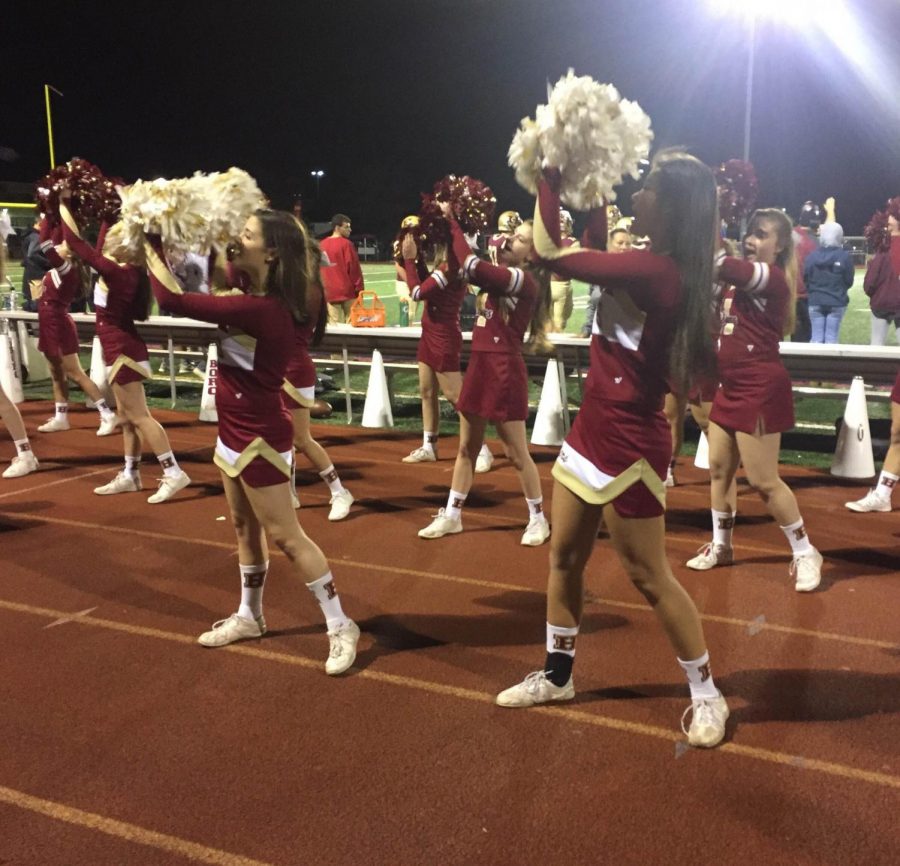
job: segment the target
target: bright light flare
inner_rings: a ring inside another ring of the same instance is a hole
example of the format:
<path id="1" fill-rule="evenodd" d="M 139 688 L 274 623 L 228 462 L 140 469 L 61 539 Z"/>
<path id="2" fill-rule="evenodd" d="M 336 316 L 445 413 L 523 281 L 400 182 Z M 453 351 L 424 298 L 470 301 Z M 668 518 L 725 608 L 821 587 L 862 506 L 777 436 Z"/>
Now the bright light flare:
<path id="1" fill-rule="evenodd" d="M 821 21 L 833 15 L 838 16 L 846 13 L 845 0 L 708 0 L 711 10 L 715 13 L 732 17 L 742 17 L 747 20 L 768 21 L 794 27 L 808 26 L 811 21 Z"/>

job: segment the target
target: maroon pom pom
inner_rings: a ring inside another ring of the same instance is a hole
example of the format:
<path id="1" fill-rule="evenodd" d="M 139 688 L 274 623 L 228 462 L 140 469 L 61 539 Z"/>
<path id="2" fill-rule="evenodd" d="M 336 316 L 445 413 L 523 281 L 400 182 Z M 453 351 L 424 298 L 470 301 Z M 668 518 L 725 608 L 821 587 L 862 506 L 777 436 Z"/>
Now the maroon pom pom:
<path id="1" fill-rule="evenodd" d="M 877 211 L 866 226 L 864 232 L 870 251 L 874 253 L 888 252 L 891 245 L 891 236 L 887 218 L 892 217 L 900 223 L 900 195 L 888 200 L 884 210 Z"/>
<path id="2" fill-rule="evenodd" d="M 53 226 L 59 223 L 59 195 L 62 185 L 66 184 L 72 192 L 70 209 L 79 221 L 103 221 L 114 222 L 119 216 L 121 201 L 115 186 L 122 183 L 119 178 L 106 178 L 98 167 L 83 159 L 75 158 L 53 169 L 35 185 L 35 201 Z"/>
<path id="3" fill-rule="evenodd" d="M 480 180 L 467 176 L 449 175 L 434 185 L 433 196 L 437 202 L 450 202 L 454 214 L 464 233 L 471 234 L 488 231 L 491 225 L 496 204 L 496 199 L 491 189 Z"/>
<path id="4" fill-rule="evenodd" d="M 758 193 L 758 182 L 752 163 L 734 159 L 721 164 L 715 174 L 719 193 L 719 208 L 721 218 L 731 225 L 735 225 L 750 213 L 755 205 Z"/>
<path id="5" fill-rule="evenodd" d="M 449 223 L 442 213 L 433 195 L 427 194 L 422 194 L 422 204 L 419 214 L 419 231 L 425 247 L 432 250 L 437 244 L 450 244 L 450 228 Z"/>

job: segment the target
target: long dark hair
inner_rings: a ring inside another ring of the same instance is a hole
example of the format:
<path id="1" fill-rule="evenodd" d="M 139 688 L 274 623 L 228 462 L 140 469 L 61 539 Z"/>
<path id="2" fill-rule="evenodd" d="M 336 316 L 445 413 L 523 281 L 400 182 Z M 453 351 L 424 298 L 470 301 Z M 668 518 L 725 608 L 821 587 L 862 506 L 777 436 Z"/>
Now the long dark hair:
<path id="1" fill-rule="evenodd" d="M 133 319 L 136 321 L 145 321 L 149 316 L 152 303 L 152 296 L 151 285 L 148 273 L 144 268 L 130 266 L 137 274 L 137 288 L 131 309 Z"/>
<path id="2" fill-rule="evenodd" d="M 316 311 L 316 321 L 314 331 L 311 340 L 311 346 L 318 346 L 324 334 L 327 320 L 327 312 L 324 288 L 321 277 L 321 269 L 323 254 L 320 245 L 312 238 L 308 237 L 309 267 L 310 280 L 308 286 L 306 302 L 307 318 L 315 305 Z M 317 305 L 313 303 L 313 295 L 316 295 Z"/>
<path id="3" fill-rule="evenodd" d="M 273 259 L 269 266 L 264 282 L 266 293 L 278 297 L 288 309 L 296 322 L 302 323 L 307 317 L 307 293 L 311 282 L 310 277 L 309 244 L 306 228 L 289 212 L 266 209 L 259 209 L 255 213 L 261 224 L 265 246 L 274 250 Z"/>
<path id="4" fill-rule="evenodd" d="M 719 226 L 717 191 L 714 174 L 708 166 L 684 151 L 675 149 L 661 151 L 655 158 L 648 181 L 653 183 L 663 220 L 668 249 L 659 251 L 670 256 L 677 263 L 683 291 L 675 317 L 675 329 L 669 357 L 669 381 L 675 393 L 688 393 L 694 380 L 715 370 L 715 354 L 710 331 L 710 313 L 713 282 L 713 266 Z"/>

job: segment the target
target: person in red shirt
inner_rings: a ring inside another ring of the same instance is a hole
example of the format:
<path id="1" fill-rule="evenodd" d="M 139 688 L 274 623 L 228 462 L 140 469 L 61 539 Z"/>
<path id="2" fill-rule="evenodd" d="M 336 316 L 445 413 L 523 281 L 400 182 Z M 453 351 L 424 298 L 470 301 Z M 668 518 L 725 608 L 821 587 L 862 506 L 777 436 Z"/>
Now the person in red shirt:
<path id="1" fill-rule="evenodd" d="M 816 237 L 821 221 L 821 208 L 808 200 L 802 207 L 798 223 L 794 228 L 794 246 L 798 265 L 797 282 L 796 323 L 791 338 L 792 342 L 810 342 L 811 332 L 811 325 L 809 313 L 808 296 L 803 275 L 804 262 L 807 256 L 819 246 Z"/>
<path id="2" fill-rule="evenodd" d="M 320 246 L 333 266 L 323 270 L 322 274 L 327 302 L 329 323 L 344 323 L 348 321 L 353 301 L 364 288 L 364 280 L 356 248 L 349 239 L 351 232 L 351 219 L 343 214 L 335 214 L 332 218 L 332 235 L 322 240 Z"/>

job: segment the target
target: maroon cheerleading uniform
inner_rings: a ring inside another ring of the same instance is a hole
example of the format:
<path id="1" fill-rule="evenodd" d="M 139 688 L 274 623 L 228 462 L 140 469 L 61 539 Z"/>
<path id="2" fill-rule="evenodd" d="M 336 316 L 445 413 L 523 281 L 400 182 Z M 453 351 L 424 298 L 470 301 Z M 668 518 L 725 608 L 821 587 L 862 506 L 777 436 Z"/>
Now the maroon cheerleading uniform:
<path id="1" fill-rule="evenodd" d="M 80 290 L 81 272 L 69 261 L 63 261 L 53 250 L 51 242 L 46 241 L 41 245 L 54 267 L 42 279 L 43 292 L 38 303 L 38 318 L 39 332 L 38 349 L 49 358 L 60 358 L 78 353 L 79 346 L 76 326 L 68 310 Z"/>
<path id="2" fill-rule="evenodd" d="M 778 267 L 726 257 L 720 266 L 718 279 L 732 285 L 723 295 L 721 327 L 718 342 L 718 365 L 720 385 L 713 402 L 710 420 L 727 430 L 755 434 L 759 428 L 763 434 L 784 432 L 794 426 L 793 396 L 790 377 L 780 358 L 779 349 L 787 316 L 790 291 L 783 272 Z"/>
<path id="3" fill-rule="evenodd" d="M 473 254 L 457 221 L 450 220 L 454 254 L 463 264 L 463 271 L 468 281 L 486 292 L 488 297 L 485 309 L 479 314 L 472 332 L 471 352 L 457 407 L 460 412 L 477 416 L 494 422 L 523 421 L 528 417 L 528 387 L 527 372 L 522 354 L 524 335 L 533 314 L 539 291 L 534 278 L 524 270 L 493 265 L 481 260 Z"/>
<path id="4" fill-rule="evenodd" d="M 64 238 L 74 253 L 98 273 L 99 277 L 93 293 L 93 302 L 96 313 L 96 333 L 99 338 L 109 383 L 123 385 L 148 378 L 151 374 L 148 350 L 135 325 L 135 318 L 142 315 L 147 311 L 137 309 L 141 272 L 136 266 L 117 263 L 101 253 L 103 231 L 96 250 L 84 241 L 69 210 L 63 204 L 61 208 Z"/>
<path id="5" fill-rule="evenodd" d="M 282 402 L 282 387 L 296 341 L 294 319 L 277 297 L 245 294 L 211 295 L 182 293 L 157 244 L 156 248 L 147 247 L 148 264 L 153 290 L 161 309 L 216 324 L 220 327 L 216 391 L 216 405 L 219 426 L 214 462 L 230 478 L 238 477 L 250 487 L 261 487 L 288 482 L 293 446 L 293 428 L 291 416 Z"/>
<path id="6" fill-rule="evenodd" d="M 417 361 L 426 365 L 436 372 L 459 372 L 462 340 L 459 318 L 462 302 L 468 290 L 465 281 L 461 278 L 457 264 L 452 257 L 449 263 L 434 271 L 423 280 L 414 260 L 405 260 L 404 267 L 411 298 L 415 302 L 423 301 L 425 305 L 421 320 L 422 334 L 417 347 Z"/>
<path id="7" fill-rule="evenodd" d="M 560 242 L 558 193 L 542 180 L 535 212 L 535 249 L 548 266 L 560 275 L 603 287 L 592 329 L 589 369 L 582 404 L 553 469 L 554 478 L 587 503 L 602 505 L 611 502 L 620 517 L 643 518 L 663 515 L 665 508 L 664 480 L 672 452 L 670 429 L 663 411 L 675 314 L 683 291 L 678 267 L 672 258 L 642 250 L 612 254 L 590 249 L 565 249 Z M 591 212 L 592 222 L 605 222 L 605 207 Z"/>
<path id="8" fill-rule="evenodd" d="M 315 402 L 314 391 L 317 377 L 315 368 L 309 350 L 316 328 L 321 307 L 324 302 L 324 293 L 322 287 L 310 282 L 310 291 L 307 297 L 307 318 L 303 323 L 294 323 L 294 340 L 293 349 L 284 378 L 282 394 L 282 401 L 289 412 L 299 408 L 311 408 Z"/>

